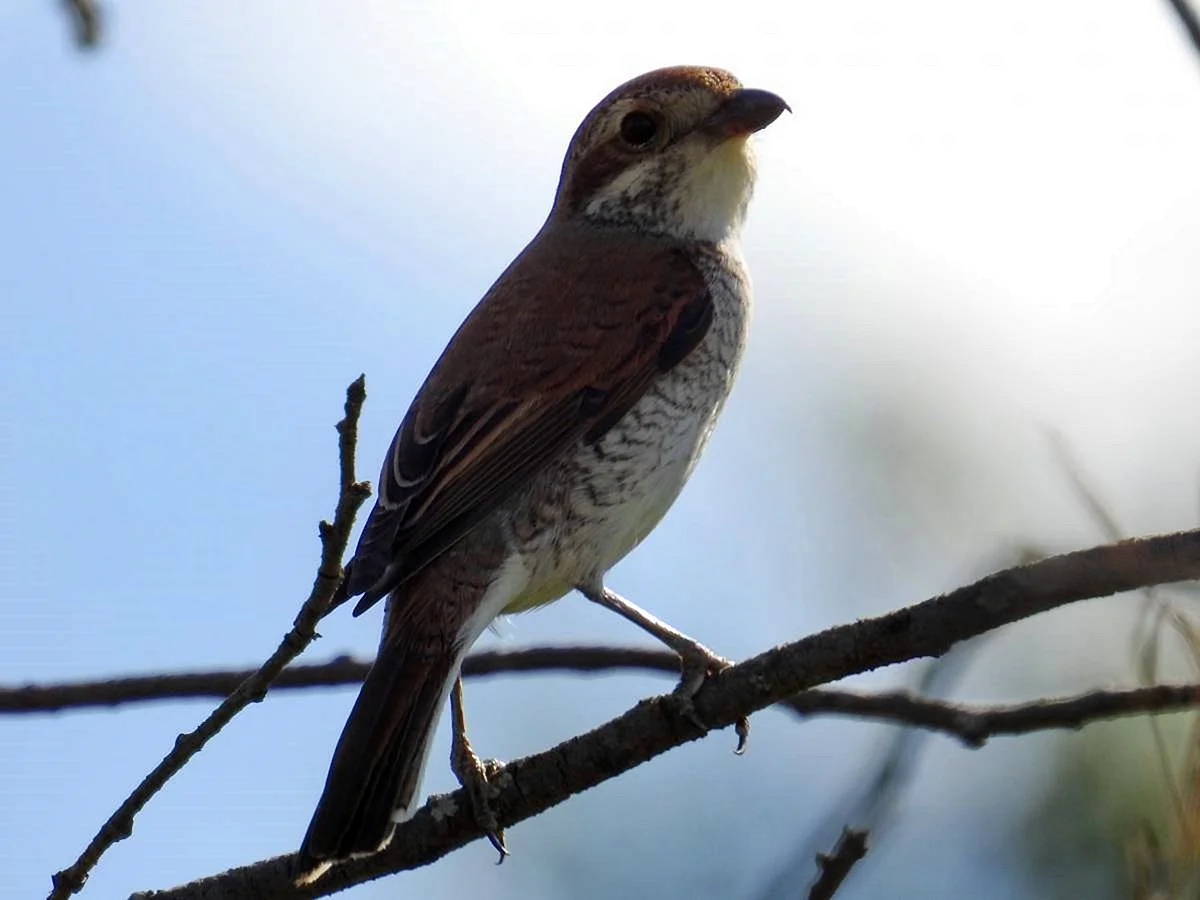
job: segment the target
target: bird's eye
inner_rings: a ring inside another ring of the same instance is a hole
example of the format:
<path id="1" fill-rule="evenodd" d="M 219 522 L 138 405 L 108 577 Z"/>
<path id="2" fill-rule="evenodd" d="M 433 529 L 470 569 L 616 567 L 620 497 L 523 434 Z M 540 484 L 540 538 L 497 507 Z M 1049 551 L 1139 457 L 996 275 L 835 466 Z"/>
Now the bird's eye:
<path id="1" fill-rule="evenodd" d="M 655 117 L 644 111 L 634 111 L 627 114 L 622 120 L 620 126 L 620 134 L 622 139 L 631 146 L 637 148 L 643 148 L 654 139 L 659 129 L 659 122 Z"/>

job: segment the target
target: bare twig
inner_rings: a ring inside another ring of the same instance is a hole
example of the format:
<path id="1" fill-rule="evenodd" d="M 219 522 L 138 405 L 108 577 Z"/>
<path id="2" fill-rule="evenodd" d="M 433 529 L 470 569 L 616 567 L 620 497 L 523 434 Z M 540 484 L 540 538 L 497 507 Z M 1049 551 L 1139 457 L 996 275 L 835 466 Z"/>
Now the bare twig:
<path id="1" fill-rule="evenodd" d="M 1126 535 L 1116 520 L 1116 516 L 1094 488 L 1085 474 L 1081 463 L 1063 434 L 1054 430 L 1048 430 L 1046 434 L 1057 462 L 1081 504 L 1097 524 L 1105 538 L 1110 541 L 1121 541 Z"/>
<path id="2" fill-rule="evenodd" d="M 711 676 L 693 699 L 694 716 L 678 716 L 678 705 L 660 697 L 644 700 L 618 718 L 546 751 L 514 761 L 498 770 L 491 804 L 501 826 L 512 826 L 676 747 L 807 689 L 857 673 L 919 657 L 940 655 L 961 640 L 1069 603 L 1168 582 L 1200 578 L 1200 529 L 1092 548 L 1005 570 L 945 595 L 880 617 L 840 626 L 793 643 L 782 645 Z M 317 882 L 302 889 L 293 885 L 294 854 L 279 856 L 170 890 L 138 895 L 166 900 L 246 896 L 280 898 L 323 896 L 390 873 L 428 864 L 482 836 L 464 792 L 432 798 L 413 818 L 400 826 L 389 848 L 381 853 L 335 866 Z"/>
<path id="3" fill-rule="evenodd" d="M 145 675 L 52 684 L 0 687 L 0 714 L 33 714 L 118 706 L 151 701 L 208 698 L 223 699 L 256 670 L 240 669 Z M 636 648 L 579 646 L 547 647 L 478 652 L 465 659 L 462 673 L 467 676 L 555 671 L 590 672 L 636 669 L 679 674 L 678 655 L 666 650 Z M 341 686 L 361 683 L 371 663 L 342 655 L 326 663 L 288 666 L 272 683 L 272 690 Z"/>
<path id="4" fill-rule="evenodd" d="M 1167 0 L 1179 19 L 1195 50 L 1200 54 L 1200 18 L 1187 0 Z"/>
<path id="5" fill-rule="evenodd" d="M 339 493 L 333 523 L 323 521 L 318 525 L 322 552 L 313 588 L 289 631 L 273 654 L 255 673 L 245 680 L 193 731 L 178 736 L 171 751 L 142 781 L 104 824 L 74 864 L 54 875 L 50 900 L 63 900 L 81 889 L 91 871 L 108 848 L 132 834 L 134 818 L 156 792 L 238 713 L 251 703 L 262 699 L 272 681 L 315 637 L 315 626 L 328 605 L 341 578 L 341 563 L 357 511 L 370 493 L 370 485 L 356 481 L 354 462 L 357 439 L 357 423 L 365 397 L 365 378 L 361 375 L 347 389 L 344 418 L 337 425 L 339 436 Z"/>
<path id="6" fill-rule="evenodd" d="M 1077 729 L 1093 722 L 1133 715 L 1179 711 L 1200 706 L 1200 685 L 1161 685 L 1129 689 L 1092 691 L 1065 698 L 1048 699 L 1008 706 L 976 707 L 931 700 L 902 692 L 870 694 L 821 690 L 808 691 L 787 702 L 790 708 L 808 713 L 832 713 L 885 721 L 897 725 L 923 728 L 957 737 L 965 746 L 977 748 L 993 737 L 1010 736 L 1051 729 Z"/>
<path id="7" fill-rule="evenodd" d="M 1070 697 L 1045 699 L 1023 704 L 982 707 L 950 703 L 903 691 L 865 694 L 844 690 L 809 689 L 778 704 L 803 717 L 821 714 L 842 715 L 945 733 L 974 748 L 994 737 L 1057 728 L 1078 728 L 1093 721 L 1138 714 L 1177 711 L 1200 703 L 1200 685 L 1159 685 L 1141 688 L 1091 691 Z M 150 700 L 225 697 L 254 674 L 256 669 L 143 676 L 99 681 L 0 689 L 0 711 L 30 713 L 117 705 Z M 583 673 L 637 670 L 678 675 L 678 657 L 671 651 L 628 647 L 546 646 L 474 653 L 464 661 L 463 675 L 476 677 L 518 673 L 529 674 L 556 671 Z M 341 656 L 326 663 L 286 667 L 270 685 L 273 692 L 308 688 L 354 685 L 362 681 L 371 663 Z"/>
<path id="8" fill-rule="evenodd" d="M 848 828 L 870 832 L 877 842 L 892 820 L 903 795 L 913 780 L 922 749 L 936 731 L 926 725 L 917 725 L 921 718 L 904 722 L 886 714 L 875 720 L 901 725 L 877 745 L 873 759 L 864 764 L 861 772 L 808 833 L 757 894 L 758 900 L 783 900 L 797 897 L 801 886 L 811 879 L 811 859 L 830 845 L 834 837 Z M 945 698 L 987 640 L 986 636 L 957 644 L 951 651 L 923 666 L 912 689 L 915 694 L 904 693 L 894 698 L 900 702 L 882 706 L 893 714 L 913 700 L 922 707 L 939 706 L 947 713 L 953 708 L 938 699 Z M 857 705 L 858 695 L 846 700 L 846 707 L 851 708 Z M 949 715 L 940 721 L 958 723 L 959 719 Z M 1027 558 L 1021 553 L 1023 561 L 1033 561 L 1045 554 Z"/>
<path id="9" fill-rule="evenodd" d="M 808 892 L 808 900 L 828 900 L 834 896 L 855 864 L 864 857 L 867 851 L 867 832 L 845 828 L 831 854 L 817 854 L 816 859 L 819 874 Z"/>
<path id="10" fill-rule="evenodd" d="M 72 28 L 77 46 L 83 49 L 91 49 L 97 46 L 99 42 L 101 27 L 101 14 L 98 5 L 92 0 L 61 0 L 72 22 Z"/>

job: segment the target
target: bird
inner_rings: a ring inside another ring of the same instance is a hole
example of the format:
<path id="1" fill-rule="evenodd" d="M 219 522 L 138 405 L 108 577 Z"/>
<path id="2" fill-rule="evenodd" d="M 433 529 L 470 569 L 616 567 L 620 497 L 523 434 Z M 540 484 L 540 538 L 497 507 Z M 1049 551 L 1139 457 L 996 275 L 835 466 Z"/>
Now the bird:
<path id="1" fill-rule="evenodd" d="M 467 742 L 459 672 L 465 652 L 498 616 L 537 608 L 575 590 L 637 624 L 681 654 L 684 697 L 729 662 L 607 588 L 604 575 L 651 532 L 672 505 L 697 463 L 733 384 L 746 341 L 752 294 L 738 239 L 755 183 L 756 165 L 749 139 L 790 108 L 777 94 L 744 86 L 730 72 L 708 66 L 676 66 L 643 73 L 613 90 L 588 113 L 570 140 L 550 212 L 541 228 L 457 329 L 416 395 L 385 455 L 375 502 L 332 605 L 361 594 L 354 615 L 387 598 L 378 651 L 335 749 L 325 786 L 297 855 L 297 883 L 311 883 L 337 861 L 377 853 L 390 842 L 395 826 L 414 815 L 432 735 L 449 694 L 454 722 L 451 767 L 470 791 L 477 818 L 504 855 L 505 849 L 482 789 L 489 771 Z"/>

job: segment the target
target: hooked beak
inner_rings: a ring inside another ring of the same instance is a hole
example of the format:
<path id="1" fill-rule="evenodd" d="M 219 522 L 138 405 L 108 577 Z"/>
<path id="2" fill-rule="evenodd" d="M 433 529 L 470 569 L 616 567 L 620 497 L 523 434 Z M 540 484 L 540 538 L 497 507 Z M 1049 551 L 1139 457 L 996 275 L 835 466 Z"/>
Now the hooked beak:
<path id="1" fill-rule="evenodd" d="M 701 125 L 699 130 L 720 140 L 752 134 L 765 128 L 775 121 L 785 110 L 792 112 L 787 103 L 777 95 L 765 90 L 744 88 L 733 92 L 711 117 Z"/>

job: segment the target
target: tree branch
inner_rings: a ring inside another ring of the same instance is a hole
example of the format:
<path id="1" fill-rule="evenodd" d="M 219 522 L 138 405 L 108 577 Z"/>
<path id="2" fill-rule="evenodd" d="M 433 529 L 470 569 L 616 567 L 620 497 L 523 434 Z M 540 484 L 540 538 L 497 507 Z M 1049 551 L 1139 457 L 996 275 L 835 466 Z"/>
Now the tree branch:
<path id="1" fill-rule="evenodd" d="M 330 603 L 341 577 L 341 564 L 357 511 L 370 493 L 370 485 L 356 481 L 354 460 L 357 440 L 357 423 L 365 397 L 365 378 L 361 376 L 347 388 L 344 418 L 336 425 L 339 436 L 339 493 L 333 523 L 319 522 L 321 557 L 313 587 L 289 631 L 273 654 L 254 674 L 247 678 L 193 731 L 178 736 L 171 751 L 142 781 L 104 824 L 73 865 L 55 874 L 50 900 L 63 900 L 81 889 L 91 871 L 107 849 L 132 834 L 134 817 L 167 781 L 241 710 L 264 697 L 271 682 L 315 637 L 315 626 Z"/>
<path id="2" fill-rule="evenodd" d="M 782 704 L 803 715 L 836 714 L 877 720 L 900 726 L 922 728 L 955 737 L 968 747 L 981 748 L 991 737 L 1010 736 L 1048 729 L 1078 729 L 1092 722 L 1139 714 L 1170 712 L 1200 706 L 1200 685 L 1187 684 L 1085 692 L 1071 697 L 1048 699 L 1007 706 L 975 707 L 927 699 L 904 692 L 890 692 L 870 694 L 816 689 L 805 692 Z"/>
<path id="3" fill-rule="evenodd" d="M 1200 18 L 1187 0 L 1167 0 L 1177 16 L 1196 52 L 1200 54 Z"/>
<path id="4" fill-rule="evenodd" d="M 845 690 L 810 689 L 777 704 L 803 717 L 821 714 L 841 715 L 945 733 L 974 748 L 994 737 L 1057 728 L 1078 728 L 1092 721 L 1130 715 L 1174 711 L 1200 704 L 1200 685 L 1189 684 L 1092 691 L 1065 698 L 1050 698 L 1022 704 L 980 707 L 935 700 L 905 691 L 862 693 Z M 225 698 L 257 670 L 233 670 L 153 675 L 0 689 L 0 713 L 32 713 L 115 706 L 164 699 Z M 545 646 L 474 653 L 463 664 L 463 676 L 472 677 L 550 672 L 587 673 L 639 671 L 678 675 L 678 657 L 670 651 L 629 647 Z M 371 663 L 340 655 L 327 663 L 289 666 L 270 684 L 273 692 L 311 688 L 356 685 L 364 679 Z"/>
<path id="5" fill-rule="evenodd" d="M 144 675 L 40 685 L 34 684 L 0 688 L 0 714 L 33 714 L 102 707 L 109 708 L 150 701 L 211 698 L 223 699 L 256 670 L 242 669 Z M 639 669 L 679 674 L 679 656 L 667 650 L 592 646 L 546 647 L 480 652 L 468 656 L 463 665 L 464 676 L 484 676 L 505 673 L 530 673 L 551 671 L 592 672 Z M 326 663 L 288 666 L 272 684 L 272 690 L 341 686 L 361 683 L 371 663 L 341 655 Z"/>
<path id="6" fill-rule="evenodd" d="M 816 858 L 818 870 L 818 876 L 809 891 L 808 900 L 830 900 L 836 893 L 855 864 L 863 858 L 867 851 L 867 832 L 845 828 L 831 854 L 818 854 Z"/>
<path id="7" fill-rule="evenodd" d="M 968 586 L 905 609 L 842 626 L 772 649 L 712 676 L 692 700 L 695 717 L 679 715 L 678 705 L 670 696 L 647 699 L 606 724 L 541 753 L 513 761 L 496 773 L 492 808 L 502 826 L 512 826 L 671 749 L 814 686 L 918 657 L 940 655 L 959 641 L 1069 603 L 1153 585 L 1200 578 L 1200 529 L 1112 544 L 1049 558 L 996 573 Z M 323 896 L 387 874 L 427 864 L 482 836 L 464 791 L 434 797 L 410 820 L 401 826 L 387 851 L 336 866 L 315 883 L 302 889 L 292 884 L 294 854 L 279 856 L 166 891 L 140 894 L 136 897 L 178 900 L 218 897 L 285 898 Z"/>
<path id="8" fill-rule="evenodd" d="M 82 49 L 91 49 L 96 47 L 99 42 L 101 27 L 101 15 L 100 10 L 94 0 L 61 0 L 71 21 L 76 45 Z"/>

